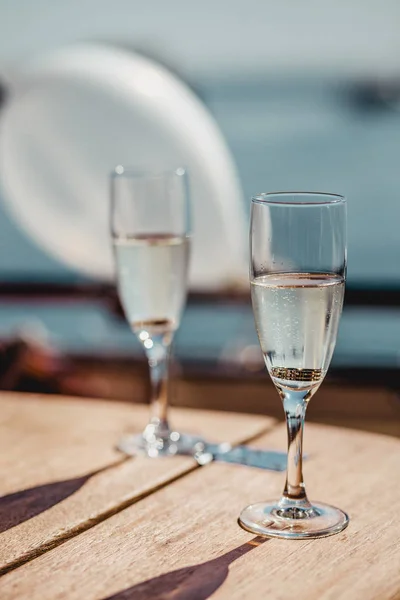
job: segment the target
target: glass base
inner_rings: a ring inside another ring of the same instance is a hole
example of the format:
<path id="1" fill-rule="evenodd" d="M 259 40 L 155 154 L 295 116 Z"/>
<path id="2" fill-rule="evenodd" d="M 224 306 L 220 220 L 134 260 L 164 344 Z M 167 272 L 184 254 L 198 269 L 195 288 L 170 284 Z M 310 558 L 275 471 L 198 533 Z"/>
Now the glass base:
<path id="1" fill-rule="evenodd" d="M 144 434 L 139 434 L 127 436 L 120 441 L 117 448 L 128 456 L 133 456 L 144 455 L 153 458 L 161 456 L 186 455 L 194 456 L 198 450 L 204 447 L 205 441 L 200 437 L 173 431 L 164 436 L 149 440 Z"/>
<path id="2" fill-rule="evenodd" d="M 300 539 L 324 537 L 338 533 L 347 527 L 349 520 L 348 515 L 339 509 L 322 503 L 315 503 L 306 507 L 292 506 L 280 507 L 280 503 L 272 502 L 259 503 L 248 506 L 241 512 L 238 522 L 243 529 L 259 536 L 284 538 L 289 539 Z"/>

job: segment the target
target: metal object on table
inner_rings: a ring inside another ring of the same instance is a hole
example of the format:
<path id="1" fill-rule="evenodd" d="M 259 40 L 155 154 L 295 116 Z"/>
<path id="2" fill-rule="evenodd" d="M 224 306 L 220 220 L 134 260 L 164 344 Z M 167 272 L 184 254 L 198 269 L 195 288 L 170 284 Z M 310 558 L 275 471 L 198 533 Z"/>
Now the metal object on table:
<path id="1" fill-rule="evenodd" d="M 287 462 L 287 456 L 286 452 L 258 449 L 242 445 L 234 447 L 228 443 L 217 444 L 201 443 L 197 445 L 194 457 L 198 464 L 201 466 L 208 464 L 213 461 L 219 461 L 275 471 L 285 471 Z"/>

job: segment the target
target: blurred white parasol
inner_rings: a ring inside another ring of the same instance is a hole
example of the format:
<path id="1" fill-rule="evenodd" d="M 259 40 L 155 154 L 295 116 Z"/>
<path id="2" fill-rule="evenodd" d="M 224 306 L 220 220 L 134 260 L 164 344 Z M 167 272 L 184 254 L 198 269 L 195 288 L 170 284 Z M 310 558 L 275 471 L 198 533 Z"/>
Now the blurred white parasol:
<path id="1" fill-rule="evenodd" d="M 38 244 L 65 264 L 88 276 L 108 280 L 114 275 L 108 229 L 109 173 L 117 164 L 156 169 L 186 166 L 190 177 L 194 235 L 190 282 L 192 287 L 215 289 L 246 279 L 245 229 L 242 195 L 234 163 L 218 127 L 204 106 L 185 84 L 157 63 L 134 53 L 109 46 L 82 44 L 62 49 L 29 65 L 15 82 L 10 98 L 0 116 L 0 175 L 4 199 L 15 219 Z"/>

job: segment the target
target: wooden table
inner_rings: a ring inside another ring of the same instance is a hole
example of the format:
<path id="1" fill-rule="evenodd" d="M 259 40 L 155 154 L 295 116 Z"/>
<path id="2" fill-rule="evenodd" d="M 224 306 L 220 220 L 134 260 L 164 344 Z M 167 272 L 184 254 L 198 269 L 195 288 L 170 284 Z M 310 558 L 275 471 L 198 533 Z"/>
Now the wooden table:
<path id="1" fill-rule="evenodd" d="M 400 504 L 399 500 L 400 440 L 385 436 L 312 424 L 306 427 L 305 449 L 310 454 L 304 470 L 311 498 L 332 502 L 350 513 L 351 523 L 342 534 L 318 540 L 294 541 L 255 538 L 238 527 L 236 520 L 240 509 L 250 502 L 280 495 L 284 474 L 216 462 L 201 468 L 189 457 L 124 459 L 114 448 L 121 433 L 142 428 L 147 418 L 147 407 L 108 402 L 9 394 L 0 395 L 0 599 L 72 599 L 83 600 L 162 599 L 186 600 L 223 599 L 370 599 L 379 600 L 400 598 Z M 233 443 L 252 441 L 255 446 L 284 450 L 286 442 L 284 426 L 266 417 L 178 408 L 171 413 L 175 427 L 206 435 L 216 441 L 227 440 Z"/>

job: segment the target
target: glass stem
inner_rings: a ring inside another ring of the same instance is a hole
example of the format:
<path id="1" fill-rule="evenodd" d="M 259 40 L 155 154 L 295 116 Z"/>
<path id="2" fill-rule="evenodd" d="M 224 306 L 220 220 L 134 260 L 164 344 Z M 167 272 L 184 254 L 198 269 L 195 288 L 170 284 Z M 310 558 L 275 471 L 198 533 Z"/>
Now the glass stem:
<path id="1" fill-rule="evenodd" d="M 170 433 L 170 429 L 168 421 L 168 394 L 169 370 L 170 340 L 167 345 L 164 339 L 157 339 L 158 335 L 152 338 L 153 346 L 145 349 L 148 360 L 150 372 L 151 392 L 151 416 L 150 421 L 144 432 L 144 437 L 151 442 L 158 438 L 167 438 Z"/>
<path id="2" fill-rule="evenodd" d="M 302 514 L 304 510 L 311 509 L 311 505 L 308 501 L 303 480 L 302 465 L 302 450 L 303 434 L 305 415 L 308 401 L 311 395 L 309 390 L 303 391 L 285 390 L 282 394 L 287 426 L 288 440 L 287 475 L 284 491 L 282 498 L 279 503 L 279 508 L 284 509 L 281 515 L 291 518 L 302 518 L 309 515 Z"/>

